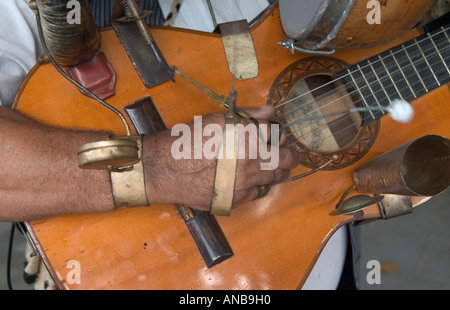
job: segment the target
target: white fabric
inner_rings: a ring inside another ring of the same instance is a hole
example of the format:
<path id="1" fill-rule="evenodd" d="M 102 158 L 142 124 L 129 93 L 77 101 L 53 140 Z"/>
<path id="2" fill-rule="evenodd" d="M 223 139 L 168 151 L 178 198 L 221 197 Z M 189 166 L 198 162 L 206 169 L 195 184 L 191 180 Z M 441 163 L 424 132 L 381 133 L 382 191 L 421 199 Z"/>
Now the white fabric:
<path id="1" fill-rule="evenodd" d="M 390 104 L 388 107 L 388 111 L 391 117 L 391 118 L 400 123 L 408 123 L 413 119 L 414 115 L 414 110 L 412 106 L 406 101 L 402 99 L 394 99 Z"/>
<path id="2" fill-rule="evenodd" d="M 302 290 L 335 290 L 338 286 L 344 265 L 346 256 L 347 244 L 347 226 L 344 226 L 335 232 L 324 248 L 315 265 L 308 278 L 302 288 Z"/>
<path id="3" fill-rule="evenodd" d="M 249 22 L 254 18 L 270 4 L 267 0 L 211 0 L 211 2 L 216 20 L 218 24 L 230 21 L 245 19 Z M 206 0 L 184 0 L 173 25 L 171 26 L 176 27 L 209 32 L 214 31 L 213 19 L 211 17 Z M 167 17 L 172 5 L 173 0 L 159 0 L 160 6 L 164 16 Z"/>
<path id="4" fill-rule="evenodd" d="M 43 52 L 39 42 L 34 12 L 28 6 L 28 0 L 0 0 L 0 21 L 1 25 L 0 30 L 0 105 L 10 106 L 19 87 L 26 75 L 36 62 L 36 57 Z"/>

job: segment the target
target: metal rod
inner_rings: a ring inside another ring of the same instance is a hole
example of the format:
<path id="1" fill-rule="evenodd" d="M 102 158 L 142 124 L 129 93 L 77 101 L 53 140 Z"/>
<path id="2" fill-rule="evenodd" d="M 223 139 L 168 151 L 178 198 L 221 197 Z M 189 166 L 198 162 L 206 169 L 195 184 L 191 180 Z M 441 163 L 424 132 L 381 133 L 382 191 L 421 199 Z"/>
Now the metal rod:
<path id="1" fill-rule="evenodd" d="M 207 0 L 207 3 L 210 14 L 214 25 L 214 30 L 217 26 L 217 22 L 213 8 L 210 0 Z"/>
<path id="2" fill-rule="evenodd" d="M 281 184 L 287 182 L 296 180 L 310 175 L 322 169 L 331 163 L 334 160 L 330 160 L 321 166 L 310 171 L 306 173 L 295 176 L 287 179 L 272 183 L 266 186 L 272 186 Z"/>
<path id="3" fill-rule="evenodd" d="M 39 35 L 43 48 L 45 52 L 48 56 L 50 61 L 60 74 L 62 75 L 69 81 L 85 92 L 88 96 L 96 100 L 101 104 L 119 116 L 119 117 L 123 123 L 128 137 L 131 133 L 130 128 L 123 114 L 118 110 L 106 102 L 101 99 L 96 95 L 84 86 L 79 83 L 73 79 L 63 70 L 61 68 L 56 62 L 49 51 L 44 38 L 41 23 L 40 15 L 39 10 L 36 10 L 36 16 Z"/>

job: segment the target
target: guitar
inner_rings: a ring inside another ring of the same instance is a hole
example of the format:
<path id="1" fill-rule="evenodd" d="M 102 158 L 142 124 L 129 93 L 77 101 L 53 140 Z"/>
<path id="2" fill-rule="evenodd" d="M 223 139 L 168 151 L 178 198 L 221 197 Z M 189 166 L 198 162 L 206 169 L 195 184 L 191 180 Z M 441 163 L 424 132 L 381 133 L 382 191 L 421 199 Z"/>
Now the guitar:
<path id="1" fill-rule="evenodd" d="M 402 90 L 400 95 L 410 100 L 415 109 L 416 117 L 410 124 L 400 125 L 388 117 L 374 114 L 371 120 L 362 126 L 352 126 L 352 142 L 335 138 L 334 145 L 319 145 L 314 141 L 297 139 L 303 136 L 292 126 L 293 142 L 302 154 L 302 161 L 292 174 L 305 173 L 334 154 L 340 158 L 327 168 L 303 179 L 275 186 L 265 198 L 245 204 L 234 210 L 231 216 L 216 218 L 233 252 L 233 256 L 210 268 L 206 266 L 178 210 L 172 205 L 153 205 L 149 207 L 121 208 L 109 213 L 60 216 L 28 222 L 27 228 L 35 245 L 58 286 L 63 289 L 294 289 L 302 287 L 326 243 L 340 227 L 356 220 L 381 218 L 379 207 L 375 204 L 353 215 L 329 216 L 343 193 L 353 185 L 352 172 L 373 158 L 409 141 L 427 134 L 450 136 L 450 129 L 447 124 L 450 116 L 448 73 L 444 65 L 450 60 L 448 26 L 436 37 L 415 38 L 422 34 L 416 29 L 388 44 L 364 50 L 339 51 L 332 57 L 307 57 L 301 54 L 292 55 L 275 43 L 283 37 L 278 8 L 274 5 L 251 30 L 260 69 L 257 78 L 236 82 L 239 107 L 249 107 L 268 103 L 289 108 L 285 101 L 310 83 L 300 83 L 311 76 L 311 84 L 317 83 L 316 74 L 340 76 L 356 98 L 355 104 L 384 104 L 397 95 L 395 85 L 414 84 L 416 90 Z M 121 121 L 94 101 L 81 94 L 77 88 L 59 76 L 52 64 L 37 64 L 29 74 L 19 90 L 14 106 L 16 110 L 40 122 L 74 129 L 105 130 L 121 135 L 125 134 Z M 223 111 L 217 104 L 186 81 L 180 79 L 149 89 L 144 87 L 112 28 L 101 31 L 102 43 L 101 48 L 117 73 L 116 95 L 107 101 L 121 111 L 127 104 L 150 95 L 167 128 L 191 121 L 193 116 Z M 230 77 L 220 35 L 160 27 L 153 27 L 152 34 L 167 62 L 221 94 L 227 94 Z M 399 58 L 389 60 L 382 53 L 390 53 L 395 45 L 409 56 L 418 70 L 437 71 L 438 84 L 428 71 L 414 76 L 406 82 L 397 66 L 393 84 L 389 79 L 386 71 L 375 80 L 367 79 L 374 93 L 367 94 L 368 86 L 364 85 L 368 61 L 377 66 L 374 57 L 383 59 L 381 64 L 390 69 Z M 81 283 L 67 281 L 70 261 L 79 261 Z M 365 149 L 355 154 L 355 142 L 366 137 L 369 132 L 371 137 Z M 418 58 L 414 42 L 419 42 L 425 57 Z M 344 70 L 359 74 L 355 84 Z M 415 207 L 428 198 L 414 197 Z M 277 113 L 282 119 L 284 108 L 279 108 Z M 295 82 L 285 84 L 287 75 Z M 420 79 L 424 87 L 416 87 Z M 327 130 L 333 131 L 331 121 Z M 292 90 L 291 83 L 300 89 Z M 435 61 L 428 67 L 431 58 Z"/>

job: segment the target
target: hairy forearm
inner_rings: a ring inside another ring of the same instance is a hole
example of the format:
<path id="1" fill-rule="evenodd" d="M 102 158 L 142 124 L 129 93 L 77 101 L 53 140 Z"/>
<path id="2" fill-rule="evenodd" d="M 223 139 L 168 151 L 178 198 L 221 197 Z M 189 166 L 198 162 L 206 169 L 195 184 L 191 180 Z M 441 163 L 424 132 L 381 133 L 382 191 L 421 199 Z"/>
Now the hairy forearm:
<path id="1" fill-rule="evenodd" d="M 172 137 L 170 131 L 165 131 L 154 135 L 144 136 L 143 143 L 143 162 L 148 201 L 152 204 L 183 204 L 195 208 L 205 210 L 210 210 L 210 204 L 212 196 L 214 175 L 215 175 L 215 160 L 194 160 L 182 159 L 176 160 L 171 154 L 171 147 L 176 137 Z"/>
<path id="2" fill-rule="evenodd" d="M 110 173 L 105 170 L 86 170 L 78 167 L 77 151 L 79 146 L 88 143 L 107 139 L 110 134 L 103 132 L 94 132 L 78 131 L 51 127 L 36 122 L 14 111 L 0 107 L 0 221 L 23 221 L 57 215 L 114 211 Z M 209 210 L 212 198 L 216 166 L 216 158 L 191 158 L 175 159 L 170 151 L 177 137 L 171 136 L 170 130 L 143 137 L 143 154 L 142 159 L 146 192 L 150 204 L 172 204 L 177 203 L 204 210 Z M 250 160 L 248 156 L 238 160 L 233 200 L 233 206 L 255 199 L 258 194 L 257 186 L 270 184 L 285 178 L 289 175 L 290 171 L 298 162 L 298 153 L 292 150 L 286 144 L 279 147 L 279 163 L 277 169 L 264 171 L 259 168 L 263 160 L 259 158 Z M 213 114 L 203 118 L 203 126 L 209 124 L 223 124 L 223 114 Z M 260 109 L 255 111 L 265 120 L 271 115 L 272 109 Z M 221 136 L 213 137 L 220 142 Z M 193 152 L 196 147 L 188 146 Z M 256 136 L 252 143 L 259 141 Z M 192 122 L 189 127 L 194 131 Z"/>
<path id="3" fill-rule="evenodd" d="M 15 112 L 5 108 L 0 108 L 0 221 L 21 221 L 56 215 L 108 211 L 114 208 L 112 201 L 110 180 L 108 171 L 85 170 L 78 168 L 77 150 L 78 146 L 85 143 L 107 138 L 107 133 L 74 131 L 46 126 L 33 121 Z"/>
<path id="4" fill-rule="evenodd" d="M 23 221 L 64 214 L 74 214 L 110 211 L 114 209 L 109 172 L 104 170 L 86 170 L 78 167 L 77 149 L 81 144 L 107 139 L 109 133 L 78 131 L 51 127 L 36 122 L 12 110 L 0 107 L 0 221 Z M 143 162 L 146 187 L 149 202 L 153 204 L 170 203 L 191 203 L 207 210 L 209 205 L 204 201 L 209 201 L 213 185 L 199 186 L 198 181 L 212 180 L 214 175 L 214 167 L 199 161 L 175 161 L 169 153 L 173 139 L 168 131 L 156 135 L 146 135 L 143 141 L 144 151 Z M 197 182 L 190 181 L 194 174 Z"/>

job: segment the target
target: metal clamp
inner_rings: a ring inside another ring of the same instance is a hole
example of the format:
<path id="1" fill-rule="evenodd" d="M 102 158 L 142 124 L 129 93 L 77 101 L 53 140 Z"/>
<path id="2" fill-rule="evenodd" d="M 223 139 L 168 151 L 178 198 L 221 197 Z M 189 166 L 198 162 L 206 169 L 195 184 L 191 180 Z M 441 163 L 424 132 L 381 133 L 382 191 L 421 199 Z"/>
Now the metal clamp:
<path id="1" fill-rule="evenodd" d="M 291 51 L 292 54 L 296 53 L 294 52 L 296 51 L 309 54 L 322 55 L 331 55 L 335 53 L 336 51 L 335 49 L 329 50 L 312 50 L 304 48 L 297 46 L 294 44 L 294 40 L 290 39 L 285 42 L 281 41 L 277 42 L 278 46 L 282 46 Z"/>
<path id="2" fill-rule="evenodd" d="M 399 195 L 391 194 L 384 194 L 385 198 L 379 203 L 381 214 L 383 219 L 388 219 L 399 216 L 412 213 L 413 211 L 413 205 L 410 196 Z"/>

